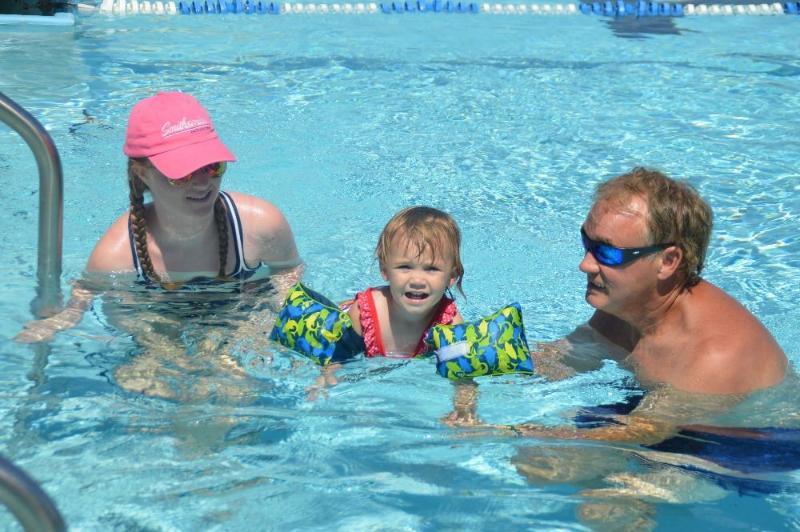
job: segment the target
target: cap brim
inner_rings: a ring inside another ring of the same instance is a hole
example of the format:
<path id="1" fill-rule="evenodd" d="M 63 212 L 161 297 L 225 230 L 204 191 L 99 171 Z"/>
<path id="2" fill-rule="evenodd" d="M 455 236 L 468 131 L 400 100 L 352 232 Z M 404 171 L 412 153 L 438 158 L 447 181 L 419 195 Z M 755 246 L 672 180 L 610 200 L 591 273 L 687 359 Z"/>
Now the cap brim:
<path id="1" fill-rule="evenodd" d="M 164 153 L 148 156 L 149 161 L 164 175 L 170 179 L 180 179 L 205 166 L 217 162 L 233 162 L 237 159 L 217 137 L 208 140 L 174 149 Z"/>

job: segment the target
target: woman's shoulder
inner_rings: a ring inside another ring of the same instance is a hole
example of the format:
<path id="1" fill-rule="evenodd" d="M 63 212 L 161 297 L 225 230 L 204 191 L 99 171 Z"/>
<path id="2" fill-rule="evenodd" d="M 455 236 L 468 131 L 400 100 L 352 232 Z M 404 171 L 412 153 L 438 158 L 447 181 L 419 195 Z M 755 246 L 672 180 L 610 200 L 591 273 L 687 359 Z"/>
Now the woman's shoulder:
<path id="1" fill-rule="evenodd" d="M 235 192 L 227 192 L 233 201 L 241 221 L 245 243 L 245 256 L 247 264 L 263 263 L 275 268 L 285 269 L 297 266 L 300 261 L 291 227 L 282 212 L 273 204 L 265 200 L 251 195 Z"/>
<path id="2" fill-rule="evenodd" d="M 291 229 L 287 220 L 279 208 L 270 202 L 261 198 L 247 194 L 236 192 L 226 192 L 233 201 L 244 228 L 246 237 L 259 239 L 260 238 L 293 241 Z"/>
<path id="3" fill-rule="evenodd" d="M 243 221 L 254 221 L 261 222 L 273 220 L 276 221 L 281 221 L 285 220 L 283 214 L 277 206 L 267 200 L 248 194 L 231 191 L 226 191 L 226 193 L 233 201 L 239 214 L 243 219 Z"/>
<path id="4" fill-rule="evenodd" d="M 88 260 L 87 271 L 92 272 L 121 272 L 134 271 L 128 227 L 128 212 L 126 211 L 110 226 L 97 242 Z"/>

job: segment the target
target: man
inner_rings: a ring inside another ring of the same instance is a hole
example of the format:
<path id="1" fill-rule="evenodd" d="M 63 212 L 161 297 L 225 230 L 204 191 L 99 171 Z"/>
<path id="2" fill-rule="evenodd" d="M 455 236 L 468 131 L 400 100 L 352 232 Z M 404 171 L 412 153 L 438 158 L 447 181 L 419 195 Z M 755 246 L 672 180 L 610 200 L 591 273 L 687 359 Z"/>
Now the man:
<path id="1" fill-rule="evenodd" d="M 654 443 L 675 432 L 680 421 L 671 415 L 659 416 L 658 412 L 670 412 L 684 402 L 705 403 L 706 413 L 733 405 L 745 394 L 781 383 L 787 368 L 787 357 L 765 327 L 735 299 L 700 277 L 712 228 L 712 210 L 690 185 L 674 180 L 657 171 L 639 168 L 601 184 L 596 191 L 595 201 L 581 229 L 585 254 L 579 269 L 587 275 L 585 300 L 596 309 L 587 326 L 577 329 L 562 345 L 550 346 L 535 354 L 540 372 L 551 377 L 567 363 L 579 371 L 586 362 L 580 351 L 608 354 L 633 372 L 645 391 L 650 392 L 634 411 L 606 427 L 580 429 L 571 427 L 553 428 L 524 425 L 513 428 L 524 434 L 545 437 L 597 439 Z M 707 400 L 693 401 L 698 395 L 707 396 Z"/>
<path id="2" fill-rule="evenodd" d="M 741 401 L 746 394 L 781 383 L 787 368 L 787 358 L 765 327 L 730 295 L 700 277 L 712 228 L 712 210 L 690 185 L 670 179 L 660 172 L 637 168 L 599 185 L 595 201 L 581 229 L 585 254 L 579 268 L 587 277 L 585 300 L 596 309 L 588 324 L 580 327 L 564 340 L 542 347 L 534 354 L 537 372 L 551 378 L 565 378 L 573 373 L 598 367 L 602 358 L 611 359 L 634 373 L 639 388 L 618 403 L 582 409 L 571 423 L 556 427 L 528 424 L 506 427 L 516 434 L 544 438 L 601 440 L 642 444 L 637 446 L 551 446 L 540 444 L 520 448 L 510 462 L 532 483 L 566 483 L 580 487 L 581 502 L 576 509 L 580 519 L 592 528 L 645 530 L 655 527 L 653 501 L 668 502 L 713 500 L 726 494 L 704 478 L 682 470 L 681 466 L 718 473 L 731 480 L 743 472 L 748 480 L 757 471 L 782 470 L 786 464 L 771 464 L 753 443 L 769 436 L 769 431 L 718 427 L 715 418 Z M 754 449 L 744 468 L 741 448 Z M 646 459 L 649 467 L 639 470 L 640 458 Z M 783 447 L 775 455 L 794 456 Z"/>

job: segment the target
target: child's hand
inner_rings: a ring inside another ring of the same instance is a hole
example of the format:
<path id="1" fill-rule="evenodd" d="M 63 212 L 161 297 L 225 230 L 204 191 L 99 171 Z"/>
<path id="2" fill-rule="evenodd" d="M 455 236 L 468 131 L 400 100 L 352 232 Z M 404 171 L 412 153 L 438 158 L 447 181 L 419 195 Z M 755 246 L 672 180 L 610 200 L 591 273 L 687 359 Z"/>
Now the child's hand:
<path id="1" fill-rule="evenodd" d="M 314 384 L 306 388 L 307 396 L 307 401 L 314 401 L 323 395 L 327 396 L 327 388 L 332 387 L 338 384 L 338 380 L 335 372 L 341 368 L 341 364 L 331 364 L 320 368 L 320 375 L 316 379 Z"/>
<path id="2" fill-rule="evenodd" d="M 448 426 L 468 427 L 472 427 L 482 423 L 477 415 L 478 384 L 471 380 L 454 382 L 453 411 L 440 420 Z"/>
<path id="3" fill-rule="evenodd" d="M 474 427 L 482 424 L 482 422 L 474 411 L 470 410 L 454 410 L 440 420 L 445 424 L 452 427 Z"/>

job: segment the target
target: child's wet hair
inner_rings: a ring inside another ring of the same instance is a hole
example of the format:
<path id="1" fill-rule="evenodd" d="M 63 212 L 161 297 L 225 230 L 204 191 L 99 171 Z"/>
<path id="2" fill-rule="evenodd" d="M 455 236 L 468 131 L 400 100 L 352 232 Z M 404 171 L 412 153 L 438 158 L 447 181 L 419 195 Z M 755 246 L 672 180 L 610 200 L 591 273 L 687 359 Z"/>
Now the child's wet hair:
<path id="1" fill-rule="evenodd" d="M 424 206 L 415 206 L 401 210 L 391 218 L 381 233 L 375 252 L 381 269 L 385 267 L 391 247 L 398 238 L 404 239 L 409 247 L 415 250 L 418 258 L 429 250 L 434 261 L 439 257 L 452 257 L 453 263 L 453 276 L 456 280 L 456 287 L 463 296 L 462 281 L 464 270 L 460 256 L 461 235 L 457 223 L 449 214 L 435 208 Z"/>

